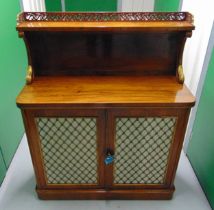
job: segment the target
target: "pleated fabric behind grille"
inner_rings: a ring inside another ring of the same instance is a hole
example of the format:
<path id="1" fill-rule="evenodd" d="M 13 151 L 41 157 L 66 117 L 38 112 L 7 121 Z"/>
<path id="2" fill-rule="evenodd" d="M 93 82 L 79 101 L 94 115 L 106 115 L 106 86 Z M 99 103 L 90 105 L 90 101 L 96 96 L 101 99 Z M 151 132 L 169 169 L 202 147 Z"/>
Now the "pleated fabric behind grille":
<path id="1" fill-rule="evenodd" d="M 114 184 L 160 184 L 164 183 L 165 173 L 166 173 L 167 161 L 171 144 L 173 139 L 176 121 L 176 117 L 151 117 L 145 118 L 116 118 L 116 129 L 115 150 L 114 173 Z"/>
<path id="2" fill-rule="evenodd" d="M 40 117 L 35 119 L 37 124 L 41 143 L 41 147 L 43 158 L 46 176 L 48 184 L 97 184 L 98 180 L 97 169 L 97 139 L 96 135 L 97 131 L 96 126 L 96 118 L 50 118 Z"/>

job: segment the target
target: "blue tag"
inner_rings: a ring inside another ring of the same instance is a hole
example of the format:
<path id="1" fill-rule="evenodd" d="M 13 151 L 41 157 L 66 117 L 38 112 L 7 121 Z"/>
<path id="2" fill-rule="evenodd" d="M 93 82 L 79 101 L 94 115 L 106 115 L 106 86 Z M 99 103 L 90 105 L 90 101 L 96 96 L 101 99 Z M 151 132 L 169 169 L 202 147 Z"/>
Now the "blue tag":
<path id="1" fill-rule="evenodd" d="M 107 165 L 112 163 L 114 159 L 113 156 L 107 156 L 105 159 L 105 164 Z"/>

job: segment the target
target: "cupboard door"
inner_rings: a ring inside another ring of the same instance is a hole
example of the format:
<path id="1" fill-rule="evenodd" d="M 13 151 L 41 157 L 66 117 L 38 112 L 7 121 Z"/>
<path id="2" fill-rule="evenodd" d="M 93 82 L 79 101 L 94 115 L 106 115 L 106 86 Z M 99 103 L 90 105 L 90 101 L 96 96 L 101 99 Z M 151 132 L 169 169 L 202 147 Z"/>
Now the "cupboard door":
<path id="1" fill-rule="evenodd" d="M 34 165 L 37 177 L 37 182 L 40 187 L 56 188 L 60 187 L 77 188 L 85 188 L 83 187 L 97 188 L 102 187 L 104 183 L 103 176 L 103 156 L 102 149 L 105 142 L 105 136 L 103 135 L 104 123 L 104 113 L 99 111 L 79 110 L 33 110 L 24 112 L 25 118 L 29 126 L 27 127 L 29 144 L 32 154 L 33 159 L 37 161 Z"/>
<path id="2" fill-rule="evenodd" d="M 107 186 L 117 188 L 132 187 L 136 188 L 141 187 L 150 188 L 169 187 L 177 166 L 176 159 L 176 154 L 180 153 L 179 148 L 180 144 L 183 140 L 180 135 L 180 134 L 185 132 L 180 130 L 183 126 L 183 118 L 185 118 L 184 111 L 179 112 L 177 109 L 157 109 L 148 109 L 132 110 L 128 109 L 124 110 L 111 110 L 108 114 L 108 131 L 109 133 L 107 147 L 107 153 L 111 150 L 111 154 L 106 154 L 106 159 L 111 155 L 113 159 L 112 163 L 106 165 L 107 171 L 109 171 L 109 179 Z"/>

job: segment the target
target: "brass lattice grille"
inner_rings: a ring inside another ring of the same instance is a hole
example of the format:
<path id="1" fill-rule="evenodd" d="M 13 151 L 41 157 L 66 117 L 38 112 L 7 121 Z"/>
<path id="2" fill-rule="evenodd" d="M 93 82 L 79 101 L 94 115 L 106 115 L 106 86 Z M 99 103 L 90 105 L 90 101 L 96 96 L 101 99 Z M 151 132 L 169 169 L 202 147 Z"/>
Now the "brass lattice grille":
<path id="1" fill-rule="evenodd" d="M 41 142 L 41 146 L 47 180 L 48 184 L 97 184 L 98 180 L 97 175 L 97 155 L 96 118 L 50 118 L 40 117 L 36 119 L 39 132 Z"/>
<path id="2" fill-rule="evenodd" d="M 165 176 L 170 146 L 172 142 L 175 128 L 176 118 L 174 117 L 153 117 L 155 118 L 150 117 L 146 118 L 116 118 L 116 131 L 115 150 L 114 173 L 114 184 L 160 184 L 164 183 Z"/>

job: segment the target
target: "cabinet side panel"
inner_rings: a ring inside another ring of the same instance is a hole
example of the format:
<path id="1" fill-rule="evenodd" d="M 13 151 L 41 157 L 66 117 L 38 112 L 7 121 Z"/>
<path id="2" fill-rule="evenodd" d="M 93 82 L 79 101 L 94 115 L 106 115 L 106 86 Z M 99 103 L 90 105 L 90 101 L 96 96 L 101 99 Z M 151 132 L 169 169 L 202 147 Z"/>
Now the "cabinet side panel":
<path id="1" fill-rule="evenodd" d="M 45 176 L 44 171 L 43 162 L 41 158 L 41 154 L 40 147 L 37 135 L 37 131 L 35 125 L 33 116 L 31 112 L 31 111 L 26 110 L 22 110 L 22 115 L 25 128 L 26 136 L 27 136 L 28 144 L 30 151 L 35 174 L 37 186 L 39 188 L 44 188 L 46 185 Z"/>

